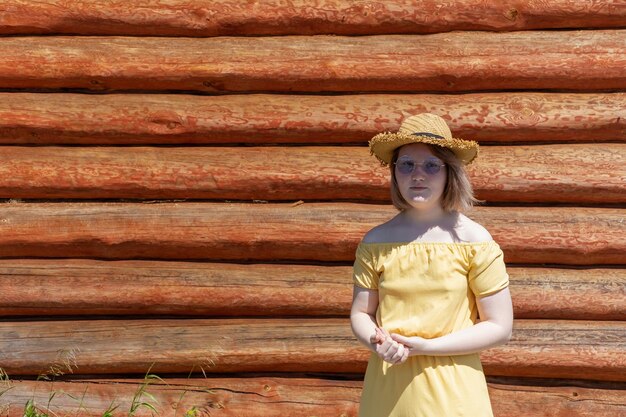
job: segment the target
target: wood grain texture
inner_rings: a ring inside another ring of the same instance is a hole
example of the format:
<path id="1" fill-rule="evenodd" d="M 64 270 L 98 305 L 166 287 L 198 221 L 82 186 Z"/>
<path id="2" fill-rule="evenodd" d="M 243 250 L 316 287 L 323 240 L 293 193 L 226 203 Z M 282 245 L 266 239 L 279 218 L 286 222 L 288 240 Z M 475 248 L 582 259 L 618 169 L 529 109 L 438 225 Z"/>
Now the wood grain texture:
<path id="1" fill-rule="evenodd" d="M 79 199 L 113 198 L 136 199 L 187 199 L 292 201 L 297 200 L 358 200 L 390 203 L 389 190 L 389 170 L 380 166 L 365 147 L 272 147 L 238 148 L 191 147 L 169 148 L 140 147 L 124 148 L 116 147 L 98 148 L 0 146 L 0 159 L 7 161 L 0 166 L 0 197 L 44 199 L 56 198 Z M 626 144 L 579 145 L 504 146 L 482 147 L 479 160 L 468 168 L 478 198 L 491 202 L 590 203 L 626 203 Z"/>
<path id="2" fill-rule="evenodd" d="M 166 94 L 109 94 L 105 95 L 8 93 L 0 93 L 0 144 L 206 144 L 327 143 L 331 144 L 356 143 L 364 145 L 374 135 L 383 131 L 397 131 L 402 120 L 410 115 L 425 112 L 438 114 L 446 120 L 455 136 L 485 142 L 586 142 L 603 141 L 626 142 L 626 93 L 547 93 L 515 92 L 450 95 L 363 94 L 330 96 L 249 94 L 243 95 L 208 96 Z"/>
<path id="3" fill-rule="evenodd" d="M 64 257 L 118 259 L 150 258 L 154 259 L 257 260 L 352 261 L 358 242 L 369 229 L 391 218 L 397 212 L 393 207 L 350 203 L 262 204 L 200 203 L 14 203 L 0 204 L 0 258 L 36 257 Z M 626 245 L 624 211 L 620 209 L 564 207 L 555 208 L 513 207 L 476 208 L 470 216 L 488 229 L 505 251 L 505 262 L 588 265 L 623 264 Z"/>
<path id="4" fill-rule="evenodd" d="M 0 361 L 8 375 L 40 375 L 52 369 L 71 369 L 76 374 L 144 374 L 148 371 L 159 374 L 199 372 L 201 366 L 205 373 L 266 372 L 320 372 L 339 373 L 364 372 L 370 351 L 359 345 L 350 330 L 349 319 L 265 319 L 105 320 L 9 322 L 0 323 Z M 626 323 L 614 321 L 576 321 L 517 320 L 510 343 L 481 353 L 486 375 L 626 381 L 624 370 L 626 366 Z"/>
<path id="5" fill-rule="evenodd" d="M 595 30 L 589 31 L 477 32 L 460 32 L 426 35 L 393 35 L 350 37 L 330 36 L 179 38 L 130 37 L 7 37 L 0 39 L 0 88 L 21 89 L 79 89 L 99 91 L 130 90 L 176 90 L 220 93 L 273 91 L 278 92 L 429 92 L 532 89 L 585 91 L 623 89 L 626 84 L 626 30 Z"/>
<path id="6" fill-rule="evenodd" d="M 430 33 L 457 30 L 519 30 L 545 28 L 621 27 L 626 17 L 625 9 L 620 1 L 578 0 L 538 1 L 481 2 L 474 0 L 447 2 L 431 0 L 421 1 L 418 9 L 411 0 L 397 0 L 381 2 L 357 2 L 345 0 L 324 0 L 312 2 L 301 0 L 286 2 L 273 0 L 256 3 L 227 0 L 136 0 L 130 5 L 117 1 L 96 2 L 80 0 L 43 2 L 31 0 L 15 0 L 0 5 L 0 34 L 46 34 L 184 36 L 323 34 L 361 35 L 392 33 Z"/>
<path id="7" fill-rule="evenodd" d="M 297 417 L 356 417 L 363 383 L 357 380 L 338 380 L 315 378 L 256 377 L 244 378 L 210 378 L 200 379 L 184 379 L 166 378 L 164 383 L 157 380 L 151 381 L 147 390 L 156 400 L 154 404 L 159 416 L 168 417 L 179 416 L 195 407 L 199 417 L 213 416 L 236 417 L 242 416 L 259 417 L 281 417 L 287 415 Z M 522 415 L 533 417 L 620 417 L 626 410 L 622 390 L 615 384 L 592 383 L 586 382 L 582 387 L 578 381 L 563 381 L 572 385 L 556 386 L 532 380 L 523 385 L 517 380 L 498 379 L 488 383 L 490 397 L 493 405 L 495 417 L 515 417 Z M 12 381 L 13 388 L 0 398 L 0 409 L 4 417 L 23 417 L 24 406 L 30 399 L 44 409 L 48 408 L 57 415 L 73 415 L 81 405 L 83 415 L 100 415 L 112 405 L 119 405 L 118 411 L 130 409 L 133 396 L 145 381 L 128 379 L 87 379 L 53 383 L 38 381 Z M 150 410 L 141 408 L 137 411 L 136 417 L 150 416 Z M 51 392 L 58 392 L 50 403 L 49 398 Z"/>
<path id="8" fill-rule="evenodd" d="M 591 379 L 626 381 L 626 322 L 592 321 L 581 321 L 520 320 L 514 327 L 512 339 L 508 344 L 483 353 L 485 373 L 495 375 L 509 375 L 510 369 L 515 369 L 515 376 L 541 377 L 547 375 L 556 378 L 586 378 L 592 375 Z M 567 368 L 556 365 L 562 361 L 568 364 Z"/>
<path id="9" fill-rule="evenodd" d="M 0 260 L 0 315 L 7 317 L 45 316 L 150 315 L 213 316 L 348 316 L 352 300 L 352 267 L 346 266 L 278 265 L 139 261 L 46 260 Z M 516 318 L 602 320 L 626 320 L 626 271 L 622 269 L 592 268 L 578 269 L 507 267 Z"/>

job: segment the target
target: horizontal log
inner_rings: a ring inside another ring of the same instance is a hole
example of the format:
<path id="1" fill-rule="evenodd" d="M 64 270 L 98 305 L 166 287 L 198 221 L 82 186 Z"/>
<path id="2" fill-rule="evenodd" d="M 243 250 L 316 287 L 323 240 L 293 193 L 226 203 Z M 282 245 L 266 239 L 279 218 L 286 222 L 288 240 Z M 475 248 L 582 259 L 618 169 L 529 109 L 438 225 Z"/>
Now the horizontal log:
<path id="1" fill-rule="evenodd" d="M 15 316 L 110 315 L 260 316 L 348 316 L 352 299 L 351 266 L 270 265 L 239 265 L 235 264 L 139 261 L 45 260 L 0 260 L 0 316 L 11 317 Z M 603 320 L 626 320 L 626 274 L 624 270 L 602 268 L 582 269 L 534 268 L 508 266 L 515 313 L 516 318 Z"/>
<path id="2" fill-rule="evenodd" d="M 96 35 L 191 36 L 321 34 L 359 35 L 393 33 L 431 33 L 458 30 L 519 30 L 545 28 L 578 28 L 623 27 L 626 14 L 620 1 L 578 0 L 575 4 L 569 0 L 509 2 L 482 2 L 475 0 L 463 0 L 452 3 L 443 3 L 433 0 L 420 1 L 419 8 L 410 0 L 396 0 L 377 3 L 357 3 L 346 0 L 325 0 L 312 3 L 302 0 L 291 1 L 288 5 L 278 0 L 249 3 L 230 0 L 172 0 L 165 2 L 154 0 L 135 1 L 130 5 L 112 2 L 94 2 L 82 0 L 59 2 L 42 2 L 27 0 L 0 5 L 0 34 L 67 34 Z"/>
<path id="3" fill-rule="evenodd" d="M 209 148 L 205 147 L 163 148 L 134 147 L 130 148 L 18 147 L 0 147 L 0 159 L 6 162 L 0 166 L 0 197 L 45 199 L 54 198 L 81 199 L 108 198 L 251 200 L 368 200 L 389 203 L 389 171 L 378 164 L 365 147 L 303 147 Z M 580 145 L 493 146 L 481 148 L 481 157 L 469 170 L 478 198 L 491 202 L 592 203 L 626 203 L 626 194 L 623 186 L 626 181 L 626 144 Z"/>
<path id="4" fill-rule="evenodd" d="M 626 338 L 626 322 L 560 321 L 536 320 L 522 320 L 514 327 L 513 334 L 510 342 L 506 345 L 487 351 L 482 355 L 486 374 L 509 376 L 514 368 L 514 376 L 564 378 L 582 378 L 626 381 Z M 566 366 L 559 365 L 562 361 Z"/>
<path id="5" fill-rule="evenodd" d="M 99 320 L 26 322 L 22 321 L 0 323 L 0 364 L 9 375 L 36 375 L 41 377 L 55 373 L 97 374 L 158 373 L 189 373 L 193 369 L 207 373 L 260 372 L 320 372 L 341 373 L 364 372 L 370 352 L 358 344 L 351 332 L 348 318 L 331 319 L 237 319 L 133 320 L 129 321 Z M 624 338 L 626 323 L 614 321 L 579 321 L 517 320 L 510 344 L 482 352 L 483 364 L 487 375 L 626 381 L 626 342 Z"/>
<path id="6" fill-rule="evenodd" d="M 126 37 L 8 37 L 0 39 L 0 89 L 78 89 L 99 91 L 162 90 L 197 91 L 210 93 L 257 92 L 429 92 L 532 89 L 585 91 L 623 89 L 626 84 L 626 30 L 597 30 L 593 31 L 481 32 L 456 32 L 448 34 L 345 37 L 332 36 L 178 38 Z"/>
<path id="7" fill-rule="evenodd" d="M 350 203 L 240 204 L 218 203 L 27 203 L 12 202 L 0 204 L 0 258 L 41 257 L 124 259 L 143 258 L 161 259 L 254 260 L 353 261 L 357 243 L 369 229 L 393 217 L 397 212 L 393 207 Z M 506 253 L 505 260 L 510 263 L 539 263 L 584 265 L 623 264 L 626 242 L 624 211 L 620 209 L 564 207 L 555 208 L 517 207 L 481 207 L 472 211 L 471 217 L 486 227 Z"/>
<path id="8" fill-rule="evenodd" d="M 110 94 L 106 95 L 7 93 L 0 93 L 0 144 L 166 144 L 189 143 L 356 143 L 363 144 L 380 131 L 397 131 L 402 120 L 409 115 L 424 112 L 436 113 L 446 119 L 456 136 L 484 142 L 559 142 L 626 141 L 626 93 L 530 93 L 526 92 L 480 93 L 457 95 L 407 95 L 369 94 L 329 96 L 297 95 L 270 95 L 258 94 L 211 96 L 147 94 Z"/>
<path id="9" fill-rule="evenodd" d="M 254 377 L 244 378 L 211 378 L 200 379 L 153 379 L 135 380 L 97 379 L 48 382 L 40 381 L 12 381 L 12 389 L 0 397 L 0 406 L 5 417 L 23 417 L 25 404 L 30 400 L 42 410 L 48 410 L 57 415 L 71 415 L 79 410 L 90 415 L 100 415 L 112 406 L 118 406 L 117 411 L 129 410 L 138 391 L 147 383 L 146 390 L 156 401 L 152 401 L 147 397 L 141 398 L 154 406 L 158 416 L 166 417 L 183 415 L 188 411 L 196 409 L 199 416 L 225 416 L 276 417 L 288 415 L 295 417 L 328 417 L 345 416 L 356 417 L 363 383 L 357 380 L 338 380 L 314 378 Z M 622 390 L 612 384 L 587 382 L 581 388 L 575 380 L 568 386 L 554 386 L 539 382 L 520 385 L 518 381 L 499 380 L 488 383 L 490 397 L 496 417 L 512 417 L 522 415 L 533 417 L 594 417 L 600 415 L 604 417 L 620 417 L 626 410 Z M 152 416 L 149 409 L 139 408 L 136 417 Z M 50 400 L 51 393 L 57 394 Z"/>

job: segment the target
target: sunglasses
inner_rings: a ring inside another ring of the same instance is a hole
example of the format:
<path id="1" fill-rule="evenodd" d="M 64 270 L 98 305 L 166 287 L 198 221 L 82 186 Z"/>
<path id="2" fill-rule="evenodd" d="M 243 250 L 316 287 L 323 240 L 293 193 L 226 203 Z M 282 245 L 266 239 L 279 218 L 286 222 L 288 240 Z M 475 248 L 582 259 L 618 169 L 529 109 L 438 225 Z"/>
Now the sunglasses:
<path id="1" fill-rule="evenodd" d="M 420 164 L 416 163 L 415 161 L 409 160 L 402 160 L 394 163 L 399 173 L 406 175 L 411 174 L 420 166 L 425 173 L 429 175 L 434 175 L 440 172 L 441 168 L 447 164 L 434 160 L 428 160 Z"/>

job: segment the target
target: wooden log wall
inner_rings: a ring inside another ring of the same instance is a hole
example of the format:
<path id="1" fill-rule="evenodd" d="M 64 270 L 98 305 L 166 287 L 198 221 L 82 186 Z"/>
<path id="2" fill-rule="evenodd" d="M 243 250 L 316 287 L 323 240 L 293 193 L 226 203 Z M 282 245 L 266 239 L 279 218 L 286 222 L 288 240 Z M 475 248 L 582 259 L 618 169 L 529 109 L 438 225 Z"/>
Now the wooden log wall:
<path id="1" fill-rule="evenodd" d="M 421 112 L 439 113 L 457 135 L 481 142 L 481 156 L 469 171 L 483 205 L 470 212 L 503 247 L 509 270 L 516 319 L 511 343 L 482 353 L 495 416 L 624 416 L 626 408 L 626 7 L 622 0 L 482 1 L 393 0 L 382 2 L 337 0 L 240 2 L 232 0 L 45 1 L 11 0 L 0 3 L 0 362 L 0 416 L 23 416 L 27 403 L 50 415 L 85 415 L 240 416 L 356 416 L 368 351 L 351 335 L 348 317 L 352 290 L 350 267 L 358 241 L 369 228 L 395 215 L 388 196 L 388 173 L 367 153 L 367 140 L 379 131 L 395 131 L 404 117 Z"/>

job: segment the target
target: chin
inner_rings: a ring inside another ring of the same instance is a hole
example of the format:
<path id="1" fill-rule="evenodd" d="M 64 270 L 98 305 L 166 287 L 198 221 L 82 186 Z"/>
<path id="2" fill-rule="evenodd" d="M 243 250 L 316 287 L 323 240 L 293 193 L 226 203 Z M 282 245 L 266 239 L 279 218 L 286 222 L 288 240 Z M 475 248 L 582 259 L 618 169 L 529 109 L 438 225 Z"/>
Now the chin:
<path id="1" fill-rule="evenodd" d="M 409 200 L 408 202 L 411 207 L 418 209 L 426 209 L 432 206 L 431 202 L 428 200 Z"/>
<path id="2" fill-rule="evenodd" d="M 436 206 L 437 202 L 431 198 L 431 196 L 424 197 L 418 196 L 414 196 L 409 199 L 405 198 L 405 201 L 412 207 L 419 210 L 427 210 L 432 208 Z"/>

